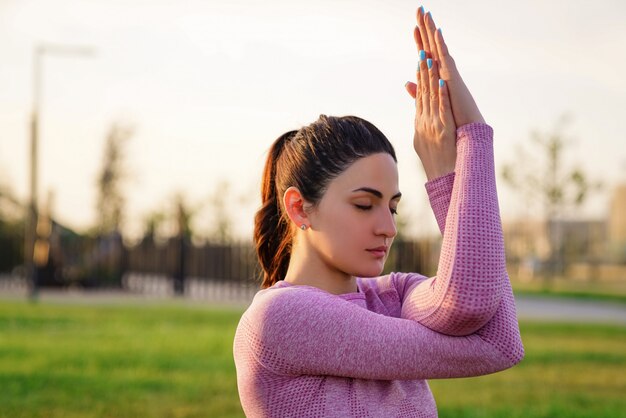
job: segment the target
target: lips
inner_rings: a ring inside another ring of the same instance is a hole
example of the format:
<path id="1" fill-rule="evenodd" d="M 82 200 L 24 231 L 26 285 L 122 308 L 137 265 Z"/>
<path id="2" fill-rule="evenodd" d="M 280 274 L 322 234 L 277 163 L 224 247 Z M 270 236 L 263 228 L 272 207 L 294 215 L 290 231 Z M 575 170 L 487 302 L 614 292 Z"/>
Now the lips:
<path id="1" fill-rule="evenodd" d="M 379 247 L 368 249 L 366 250 L 375 256 L 378 257 L 384 257 L 386 254 L 388 250 L 388 247 L 386 246 L 379 246 Z"/>

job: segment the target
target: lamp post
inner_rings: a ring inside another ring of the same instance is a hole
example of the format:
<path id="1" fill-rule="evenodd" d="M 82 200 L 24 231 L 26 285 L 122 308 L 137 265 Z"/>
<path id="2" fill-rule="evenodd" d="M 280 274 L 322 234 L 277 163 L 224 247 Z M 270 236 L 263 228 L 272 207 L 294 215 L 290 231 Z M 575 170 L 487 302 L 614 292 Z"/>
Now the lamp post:
<path id="1" fill-rule="evenodd" d="M 29 281 L 30 297 L 35 300 L 38 296 L 39 283 L 35 261 L 35 244 L 37 240 L 38 202 L 38 162 L 39 120 L 43 79 L 43 60 L 46 55 L 59 56 L 89 56 L 94 54 L 95 50 L 91 47 L 71 45 L 49 44 L 41 44 L 34 47 L 33 66 L 33 98 L 30 125 L 30 200 L 26 217 L 25 236 L 25 247 L 24 256 L 26 277 Z"/>

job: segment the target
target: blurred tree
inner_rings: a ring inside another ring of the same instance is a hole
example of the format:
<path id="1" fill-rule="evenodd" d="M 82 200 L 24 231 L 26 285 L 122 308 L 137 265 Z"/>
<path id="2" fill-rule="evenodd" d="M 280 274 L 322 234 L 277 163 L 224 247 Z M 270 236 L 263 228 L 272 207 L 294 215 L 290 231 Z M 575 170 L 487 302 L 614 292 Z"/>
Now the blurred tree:
<path id="1" fill-rule="evenodd" d="M 177 235 L 174 239 L 177 249 L 177 260 L 174 273 L 174 290 L 175 294 L 180 295 L 184 294 L 185 288 L 185 283 L 187 272 L 187 254 L 189 250 L 190 243 L 193 232 L 192 227 L 192 220 L 197 210 L 192 209 L 182 193 L 177 193 L 175 197 L 175 212 Z"/>
<path id="2" fill-rule="evenodd" d="M 23 262 L 23 247 L 25 228 L 23 216 L 24 216 L 24 205 L 18 201 L 11 189 L 7 185 L 0 184 L 0 272 L 6 272 L 12 270 Z"/>
<path id="3" fill-rule="evenodd" d="M 23 215 L 24 210 L 23 206 L 15 196 L 11 189 L 7 186 L 3 184 L 0 184 L 0 220 L 9 220 L 14 221 L 20 219 Z"/>
<path id="4" fill-rule="evenodd" d="M 542 206 L 544 218 L 546 222 L 550 244 L 549 271 L 552 275 L 563 273 L 563 243 L 562 218 L 568 210 L 578 208 L 584 203 L 590 192 L 597 190 L 601 187 L 601 183 L 591 181 L 588 176 L 580 166 L 569 166 L 564 163 L 566 146 L 573 144 L 571 138 L 566 137 L 563 132 L 572 119 L 569 115 L 565 114 L 558 119 L 552 132 L 545 133 L 536 131 L 531 131 L 531 139 L 536 150 L 529 154 L 524 147 L 518 147 L 516 160 L 503 166 L 501 174 L 506 183 L 511 187 L 521 192 L 527 205 L 537 201 Z"/>
<path id="5" fill-rule="evenodd" d="M 114 232 L 119 232 L 123 221 L 123 216 L 125 201 L 122 190 L 123 181 L 126 176 L 123 165 L 123 148 L 128 139 L 134 134 L 134 130 L 129 124 L 115 123 L 110 129 L 106 139 L 102 165 L 97 181 L 98 191 L 97 209 L 98 215 L 98 226 L 97 224 L 98 235 L 105 235 Z"/>
<path id="6" fill-rule="evenodd" d="M 162 211 L 155 210 L 146 215 L 143 220 L 144 225 L 144 229 L 143 236 L 142 240 L 146 240 L 154 242 L 162 241 L 164 239 L 161 235 L 160 229 L 166 219 L 166 214 Z"/>
<path id="7" fill-rule="evenodd" d="M 233 222 L 231 214 L 229 211 L 229 205 L 233 199 L 231 191 L 231 186 L 228 180 L 220 180 L 216 185 L 215 189 L 208 200 L 209 209 L 213 220 L 211 229 L 209 231 L 209 240 L 215 243 L 222 244 L 232 243 L 234 239 L 233 232 Z"/>
<path id="8" fill-rule="evenodd" d="M 183 194 L 179 192 L 175 196 L 174 200 L 175 206 L 175 215 L 177 236 L 186 238 L 187 239 L 191 239 L 193 232 L 192 221 L 198 210 L 191 207 L 185 198 Z"/>
<path id="9" fill-rule="evenodd" d="M 135 130 L 127 123 L 114 123 L 110 129 L 105 142 L 102 166 L 97 179 L 98 193 L 97 205 L 98 219 L 96 227 L 97 231 L 97 244 L 93 257 L 95 270 L 91 279 L 99 286 L 121 286 L 126 267 L 126 252 L 123 244 L 122 229 L 125 201 L 122 188 L 126 175 L 123 164 L 124 146 Z"/>

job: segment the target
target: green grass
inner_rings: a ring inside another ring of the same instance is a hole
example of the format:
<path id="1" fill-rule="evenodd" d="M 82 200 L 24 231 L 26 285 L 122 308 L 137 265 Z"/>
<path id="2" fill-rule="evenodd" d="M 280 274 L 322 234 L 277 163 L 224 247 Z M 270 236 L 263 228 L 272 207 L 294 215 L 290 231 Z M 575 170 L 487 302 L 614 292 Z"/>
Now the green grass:
<path id="1" fill-rule="evenodd" d="M 180 305 L 136 306 L 103 305 L 99 306 L 35 304 L 10 302 L 0 302 L 0 413 L 1 417 L 77 417 L 92 416 L 115 417 L 171 417 L 242 416 L 237 394 L 235 370 L 232 357 L 232 342 L 240 311 L 202 309 Z"/>
<path id="2" fill-rule="evenodd" d="M 67 305 L 0 300 L 0 417 L 242 417 L 236 386 L 235 370 L 232 358 L 232 341 L 241 310 L 216 309 L 174 302 L 142 305 L 102 304 L 94 306 L 83 304 Z M 430 381 L 442 417 L 618 417 L 626 408 L 626 328 L 617 326 L 522 323 L 522 330 L 527 356 L 520 365 L 506 372 L 479 378 Z"/>
<path id="3" fill-rule="evenodd" d="M 535 280 L 528 282 L 516 280 L 512 280 L 513 289 L 516 295 L 548 296 L 549 297 L 561 297 L 590 300 L 607 301 L 621 303 L 626 303 L 626 280 L 616 281 L 579 281 L 568 279 L 555 278 L 547 280 Z"/>
<path id="4" fill-rule="evenodd" d="M 557 324 L 531 323 L 525 322 L 521 327 L 526 353 L 524 361 L 514 368 L 497 374 L 475 378 L 431 381 L 430 383 L 442 417 L 581 417 L 623 417 L 626 405 L 626 327 L 603 325 Z"/>

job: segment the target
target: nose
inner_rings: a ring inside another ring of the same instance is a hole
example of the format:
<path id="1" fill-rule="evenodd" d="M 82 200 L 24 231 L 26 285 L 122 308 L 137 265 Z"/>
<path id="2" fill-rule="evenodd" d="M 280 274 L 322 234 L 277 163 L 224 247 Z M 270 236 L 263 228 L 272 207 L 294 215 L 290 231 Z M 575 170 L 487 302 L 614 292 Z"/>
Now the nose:
<path id="1" fill-rule="evenodd" d="M 382 210 L 382 212 L 377 218 L 376 230 L 375 231 L 376 235 L 381 235 L 387 238 L 394 238 L 397 234 L 396 222 L 393 214 L 388 210 Z"/>

